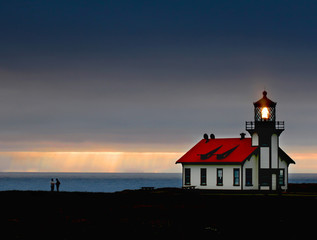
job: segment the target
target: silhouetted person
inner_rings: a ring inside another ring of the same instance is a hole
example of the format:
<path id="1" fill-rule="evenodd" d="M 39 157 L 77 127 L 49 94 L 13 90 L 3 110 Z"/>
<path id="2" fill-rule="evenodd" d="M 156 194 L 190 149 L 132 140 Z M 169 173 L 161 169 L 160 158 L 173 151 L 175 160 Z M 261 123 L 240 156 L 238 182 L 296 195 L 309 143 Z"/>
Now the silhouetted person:
<path id="1" fill-rule="evenodd" d="M 54 187 L 55 183 L 53 178 L 52 177 L 50 184 L 51 188 L 51 192 L 55 191 L 54 190 Z"/>
<path id="2" fill-rule="evenodd" d="M 56 184 L 55 182 L 57 192 L 59 192 L 60 180 L 59 182 L 58 178 L 56 178 Z"/>

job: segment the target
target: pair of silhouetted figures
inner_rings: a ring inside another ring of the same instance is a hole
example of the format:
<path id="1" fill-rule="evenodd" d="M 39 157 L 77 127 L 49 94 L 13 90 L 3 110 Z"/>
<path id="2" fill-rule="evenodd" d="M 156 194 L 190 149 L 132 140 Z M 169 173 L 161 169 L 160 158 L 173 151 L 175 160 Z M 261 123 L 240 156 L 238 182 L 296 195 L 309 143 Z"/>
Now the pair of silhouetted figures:
<path id="1" fill-rule="evenodd" d="M 55 182 L 53 178 L 52 177 L 50 184 L 52 193 L 54 191 L 55 185 L 56 187 L 56 191 L 59 192 L 59 187 L 61 183 L 60 182 L 57 177 Z"/>

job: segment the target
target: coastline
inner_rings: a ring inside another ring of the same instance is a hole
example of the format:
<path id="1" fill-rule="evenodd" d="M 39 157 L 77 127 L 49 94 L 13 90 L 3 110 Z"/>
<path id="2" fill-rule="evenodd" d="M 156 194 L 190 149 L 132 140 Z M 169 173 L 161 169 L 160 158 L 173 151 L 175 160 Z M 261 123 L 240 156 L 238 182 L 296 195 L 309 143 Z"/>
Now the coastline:
<path id="1" fill-rule="evenodd" d="M 130 190 L 112 193 L 66 192 L 26 191 L 6 191 L 0 192 L 0 196 L 5 205 L 1 217 L 1 223 L 4 230 L 2 234 L 13 239 L 96 239 L 114 236 L 118 239 L 123 239 L 135 237 L 139 239 L 160 239 L 165 238 L 192 239 L 198 236 L 216 239 L 228 239 L 234 237 L 254 238 L 256 236 L 266 236 L 295 237 L 312 236 L 315 232 L 315 223 L 311 218 L 316 214 L 317 190 L 317 184 L 291 184 L 290 193 L 276 194 L 267 193 L 249 194 L 223 193 L 197 190 L 191 191 L 174 188 L 168 188 L 156 189 L 152 191 Z"/>

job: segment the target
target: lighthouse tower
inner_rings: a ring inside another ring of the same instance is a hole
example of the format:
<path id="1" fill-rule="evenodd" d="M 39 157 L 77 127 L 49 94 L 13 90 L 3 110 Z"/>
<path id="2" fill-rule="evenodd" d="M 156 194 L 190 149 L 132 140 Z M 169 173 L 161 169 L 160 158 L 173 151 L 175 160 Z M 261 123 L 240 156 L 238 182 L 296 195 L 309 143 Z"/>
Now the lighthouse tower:
<path id="1" fill-rule="evenodd" d="M 280 187 L 282 180 L 287 173 L 285 173 L 285 168 L 282 163 L 279 159 L 279 138 L 280 134 L 284 131 L 284 121 L 276 121 L 276 102 L 274 102 L 267 97 L 267 93 L 265 90 L 261 99 L 254 103 L 254 121 L 246 122 L 246 129 L 250 134 L 252 138 L 252 146 L 257 146 L 259 150 L 258 161 L 258 175 L 259 173 L 258 182 L 259 190 L 276 190 Z"/>

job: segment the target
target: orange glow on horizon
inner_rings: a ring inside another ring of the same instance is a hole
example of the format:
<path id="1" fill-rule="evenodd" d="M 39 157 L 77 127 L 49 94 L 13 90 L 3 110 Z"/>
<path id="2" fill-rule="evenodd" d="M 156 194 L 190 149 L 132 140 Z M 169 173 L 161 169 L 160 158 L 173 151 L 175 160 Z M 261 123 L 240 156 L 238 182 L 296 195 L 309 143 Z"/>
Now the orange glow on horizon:
<path id="1" fill-rule="evenodd" d="M 0 152 L 0 171 L 13 172 L 181 172 L 181 166 L 174 163 L 184 154 L 177 152 Z"/>
<path id="2" fill-rule="evenodd" d="M 290 165 L 290 173 L 317 173 L 317 153 L 311 152 L 301 151 L 303 152 L 290 152 L 288 153 L 289 155 L 296 163 L 295 165 L 293 164 Z"/>
<path id="3" fill-rule="evenodd" d="M 186 152 L 0 152 L 0 171 L 7 172 L 145 172 L 162 173 L 181 172 L 181 165 L 174 163 Z M 317 153 L 312 149 L 299 149 L 296 151 L 287 151 L 289 155 L 297 164 L 290 164 L 290 173 L 317 173 Z"/>

